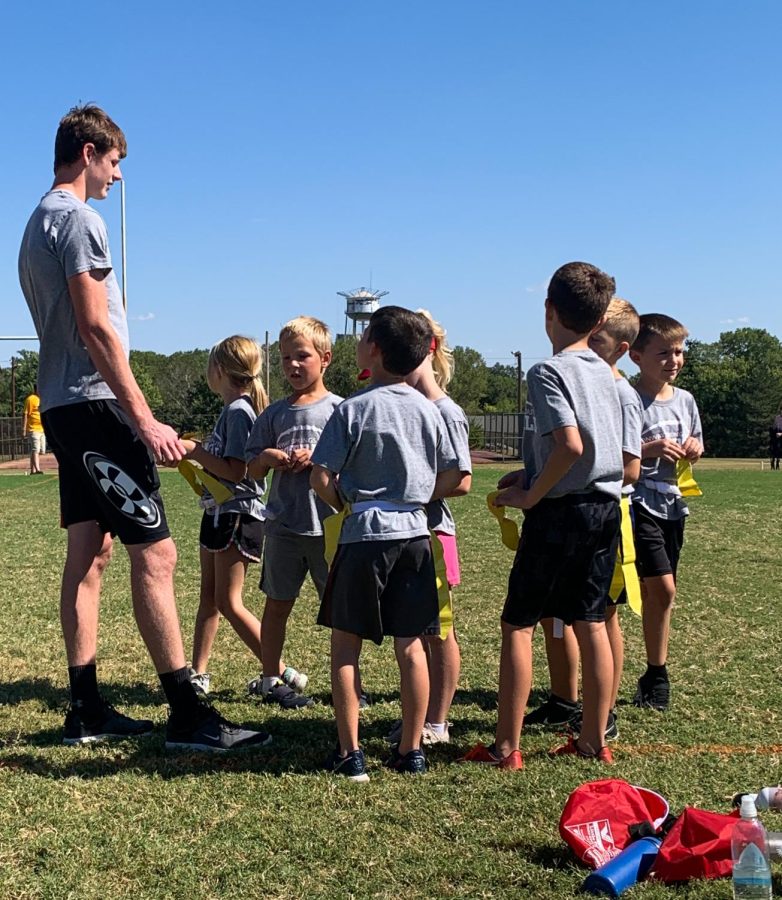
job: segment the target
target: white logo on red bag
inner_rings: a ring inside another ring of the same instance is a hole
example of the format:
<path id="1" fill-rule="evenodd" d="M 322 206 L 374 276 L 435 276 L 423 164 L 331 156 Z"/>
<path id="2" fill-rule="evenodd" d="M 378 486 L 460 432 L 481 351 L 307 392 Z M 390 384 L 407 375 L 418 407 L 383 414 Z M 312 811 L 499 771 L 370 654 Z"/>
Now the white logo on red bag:
<path id="1" fill-rule="evenodd" d="M 608 819 L 601 819 L 585 823 L 574 825 L 565 825 L 566 829 L 573 834 L 586 846 L 583 852 L 583 860 L 593 864 L 597 868 L 609 861 L 621 851 L 616 846 Z"/>

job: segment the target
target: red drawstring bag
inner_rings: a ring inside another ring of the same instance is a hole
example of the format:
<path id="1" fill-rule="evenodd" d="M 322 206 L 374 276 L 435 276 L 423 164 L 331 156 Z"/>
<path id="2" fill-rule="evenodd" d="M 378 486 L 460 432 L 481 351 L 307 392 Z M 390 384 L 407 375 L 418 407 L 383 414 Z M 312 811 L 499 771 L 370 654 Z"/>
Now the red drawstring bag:
<path id="1" fill-rule="evenodd" d="M 644 788 L 636 787 L 621 779 L 606 779 L 583 784 L 571 793 L 564 807 L 559 825 L 560 834 L 579 859 L 593 868 L 598 868 L 620 853 L 630 841 L 629 827 L 648 820 L 658 829 L 668 814 L 668 804 L 659 794 Z"/>
<path id="2" fill-rule="evenodd" d="M 732 870 L 731 843 L 731 833 L 739 815 L 738 811 L 728 815 L 686 807 L 663 841 L 652 870 L 650 877 L 666 882 L 677 882 L 697 878 L 715 878 L 730 875 Z"/>

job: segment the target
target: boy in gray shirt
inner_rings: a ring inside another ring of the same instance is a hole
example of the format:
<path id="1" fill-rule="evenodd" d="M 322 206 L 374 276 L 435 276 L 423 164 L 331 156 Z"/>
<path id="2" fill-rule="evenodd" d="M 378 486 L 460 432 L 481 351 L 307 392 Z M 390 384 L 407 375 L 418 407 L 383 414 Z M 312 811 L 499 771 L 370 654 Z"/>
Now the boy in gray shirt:
<path id="1" fill-rule="evenodd" d="M 510 770 L 523 768 L 519 742 L 532 676 L 532 638 L 536 624 L 547 616 L 573 624 L 581 653 L 583 677 L 583 721 L 579 738 L 554 751 L 555 755 L 574 754 L 609 763 L 613 760 L 603 738 L 609 711 L 613 668 L 605 621 L 606 601 L 616 558 L 620 521 L 619 502 L 623 477 L 621 411 L 611 369 L 588 347 L 588 337 L 600 324 L 614 291 L 615 281 L 592 265 L 575 262 L 559 268 L 550 281 L 546 303 L 546 328 L 555 356 L 532 367 L 528 374 L 529 406 L 523 451 L 525 468 L 502 478 L 496 504 L 522 508 L 526 513 L 503 612 L 498 721 L 494 745 L 477 744 L 462 759 Z"/>
<path id="2" fill-rule="evenodd" d="M 672 385 L 684 364 L 684 342 L 688 332 L 681 323 L 663 314 L 647 314 L 640 317 L 640 332 L 629 354 L 641 371 L 637 387 L 643 408 L 642 453 L 641 475 L 633 493 L 634 530 L 638 569 L 642 584 L 644 637 L 647 656 L 647 670 L 640 676 L 633 705 L 665 711 L 669 705 L 670 687 L 667 669 L 667 657 L 671 615 L 676 592 L 676 574 L 683 541 L 685 519 L 689 511 L 677 485 L 677 463 L 681 460 L 696 462 L 703 453 L 703 435 L 697 406 L 691 394 Z"/>
<path id="3" fill-rule="evenodd" d="M 329 569 L 325 560 L 322 521 L 332 511 L 310 488 L 311 455 L 327 422 L 342 398 L 328 391 L 323 382 L 323 375 L 331 360 L 331 337 L 327 326 L 318 319 L 302 316 L 288 322 L 281 331 L 279 338 L 283 372 L 293 391 L 290 396 L 271 405 L 260 414 L 248 438 L 245 454 L 250 474 L 261 479 L 272 469 L 273 476 L 266 506 L 266 541 L 260 587 L 267 597 L 261 624 L 262 676 L 250 682 L 248 690 L 285 709 L 296 709 L 312 705 L 313 699 L 296 692 L 305 688 L 308 680 L 306 675 L 282 664 L 281 659 L 288 619 L 308 571 L 322 600 Z"/>
<path id="4" fill-rule="evenodd" d="M 332 687 L 339 742 L 326 767 L 355 781 L 368 781 L 364 758 L 358 742 L 359 658 L 363 638 L 381 643 L 384 635 L 393 635 L 400 670 L 403 726 L 400 741 L 387 765 L 396 771 L 423 774 L 427 767 L 420 746 L 429 693 L 426 655 L 421 634 L 438 613 L 437 593 L 425 504 L 450 494 L 462 478 L 438 409 L 404 381 L 404 377 L 420 365 L 431 346 L 432 330 L 425 317 L 393 305 L 374 312 L 357 348 L 358 365 L 370 370 L 374 384 L 344 401 L 330 419 L 314 452 L 311 484 L 320 497 L 334 509 L 349 505 L 318 618 L 319 623 L 331 627 Z"/>

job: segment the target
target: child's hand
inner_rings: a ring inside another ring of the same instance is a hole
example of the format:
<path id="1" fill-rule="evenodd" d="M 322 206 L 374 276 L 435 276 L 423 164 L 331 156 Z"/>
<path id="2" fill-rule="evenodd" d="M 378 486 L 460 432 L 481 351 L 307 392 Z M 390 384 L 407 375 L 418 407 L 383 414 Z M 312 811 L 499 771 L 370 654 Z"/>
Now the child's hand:
<path id="1" fill-rule="evenodd" d="M 185 450 L 185 458 L 191 458 L 193 453 L 197 446 L 197 442 L 191 439 L 181 438 L 180 440 Z"/>
<path id="2" fill-rule="evenodd" d="M 269 448 L 261 453 L 259 459 L 263 465 L 276 470 L 285 469 L 289 468 L 291 464 L 291 460 L 287 453 L 277 448 Z"/>
<path id="3" fill-rule="evenodd" d="M 497 488 L 501 490 L 512 486 L 517 485 L 523 488 L 526 487 L 526 470 L 522 469 L 507 473 L 497 482 Z"/>
<path id="4" fill-rule="evenodd" d="M 682 447 L 688 460 L 692 462 L 697 462 L 703 454 L 704 448 L 702 444 L 694 437 L 690 436 L 685 441 Z"/>
<path id="5" fill-rule="evenodd" d="M 507 506 L 517 508 L 524 510 L 530 509 L 534 504 L 530 498 L 530 492 L 517 484 L 501 489 L 494 501 L 494 506 Z"/>
<path id="6" fill-rule="evenodd" d="M 296 473 L 312 467 L 311 458 L 311 449 L 307 448 L 297 448 L 292 451 L 290 459 L 292 472 Z"/>
<path id="7" fill-rule="evenodd" d="M 644 443 L 642 446 L 642 458 L 662 458 L 674 463 L 687 455 L 682 446 L 670 439 L 666 438 L 661 438 L 656 440 Z"/>

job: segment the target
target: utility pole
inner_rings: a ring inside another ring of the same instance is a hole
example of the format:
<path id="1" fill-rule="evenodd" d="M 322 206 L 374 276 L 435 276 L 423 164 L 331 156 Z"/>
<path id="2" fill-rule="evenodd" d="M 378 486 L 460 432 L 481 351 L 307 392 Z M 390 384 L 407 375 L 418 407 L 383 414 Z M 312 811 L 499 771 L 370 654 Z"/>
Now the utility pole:
<path id="1" fill-rule="evenodd" d="M 12 356 L 10 370 L 11 374 L 10 391 L 11 405 L 10 414 L 13 418 L 16 414 L 16 358 Z"/>
<path id="2" fill-rule="evenodd" d="M 512 355 L 516 358 L 517 364 L 517 410 L 520 414 L 522 411 L 522 386 L 523 382 L 522 363 L 522 355 L 521 351 L 514 351 Z"/>
<path id="3" fill-rule="evenodd" d="M 270 381 L 270 354 L 269 333 L 268 329 L 265 333 L 264 353 L 265 357 L 265 386 L 267 397 L 269 399 Z"/>

